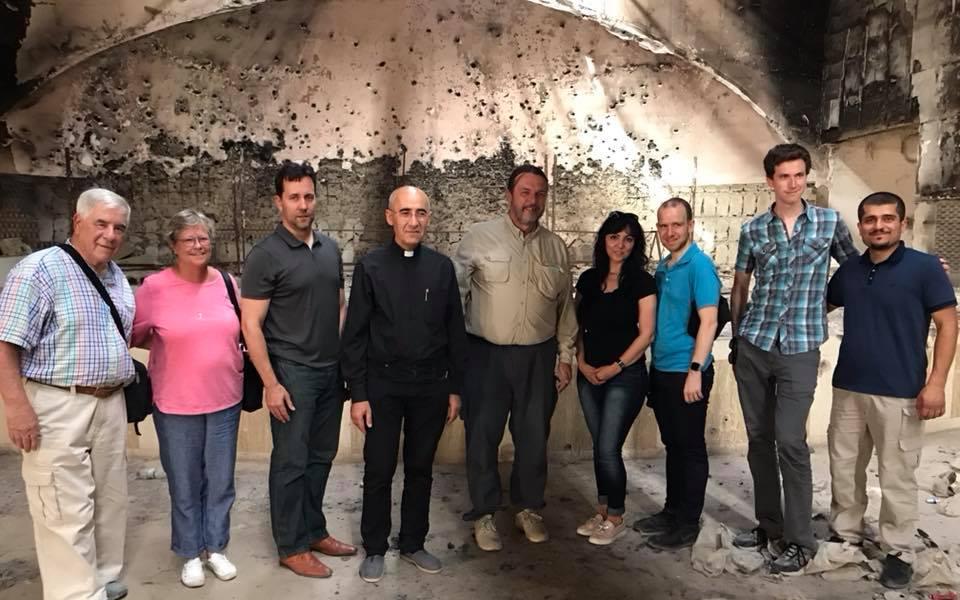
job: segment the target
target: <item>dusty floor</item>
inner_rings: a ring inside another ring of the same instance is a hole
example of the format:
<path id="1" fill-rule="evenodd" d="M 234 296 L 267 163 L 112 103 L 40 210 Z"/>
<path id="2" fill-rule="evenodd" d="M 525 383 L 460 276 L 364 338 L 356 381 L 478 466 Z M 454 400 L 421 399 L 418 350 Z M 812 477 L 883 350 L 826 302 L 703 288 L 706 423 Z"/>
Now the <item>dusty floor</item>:
<path id="1" fill-rule="evenodd" d="M 643 546 L 640 536 L 632 531 L 609 547 L 595 548 L 574 533 L 578 523 L 590 514 L 590 498 L 594 495 L 591 463 L 552 464 L 545 515 L 553 538 L 547 543 L 533 546 L 512 528 L 510 516 L 502 513 L 498 521 L 504 540 L 503 552 L 484 554 L 473 544 L 470 527 L 459 518 L 467 506 L 464 473 L 460 467 L 437 467 L 428 547 L 444 561 L 444 572 L 429 576 L 388 554 L 386 577 L 377 585 L 363 583 L 356 574 L 361 558 L 329 559 L 335 575 L 329 580 L 305 580 L 277 567 L 269 527 L 265 464 L 242 461 L 237 472 L 238 499 L 233 512 L 232 542 L 228 552 L 241 573 L 233 582 L 220 582 L 208 574 L 206 587 L 189 591 L 178 583 L 179 561 L 169 551 L 167 482 L 135 478 L 138 468 L 156 464 L 131 459 L 130 509 L 126 577 L 133 600 L 185 598 L 199 599 L 363 598 L 400 600 L 481 598 L 539 600 L 630 598 L 706 600 L 744 598 L 796 600 L 872 598 L 884 589 L 875 582 L 832 583 L 811 575 L 783 580 L 768 576 L 706 578 L 689 567 L 690 550 L 660 553 Z M 0 599 L 29 600 L 42 598 L 33 549 L 33 538 L 16 455 L 0 453 Z M 737 528 L 751 525 L 752 505 L 751 486 L 744 456 L 714 456 L 706 506 L 708 516 Z M 327 499 L 331 532 L 343 539 L 359 543 L 360 466 L 335 466 Z M 629 462 L 628 519 L 659 507 L 664 492 L 662 458 Z M 921 485 L 931 480 L 960 449 L 960 439 L 954 431 L 929 436 L 920 476 Z M 960 540 L 960 518 L 941 517 L 932 506 L 921 502 L 921 527 L 944 545 Z M 814 452 L 815 478 L 815 512 L 827 513 L 829 506 L 827 458 L 823 447 Z M 875 467 L 871 466 L 870 486 L 877 486 Z M 817 519 L 818 533 L 825 533 L 825 521 Z M 874 500 L 871 512 L 875 519 L 878 509 Z"/>

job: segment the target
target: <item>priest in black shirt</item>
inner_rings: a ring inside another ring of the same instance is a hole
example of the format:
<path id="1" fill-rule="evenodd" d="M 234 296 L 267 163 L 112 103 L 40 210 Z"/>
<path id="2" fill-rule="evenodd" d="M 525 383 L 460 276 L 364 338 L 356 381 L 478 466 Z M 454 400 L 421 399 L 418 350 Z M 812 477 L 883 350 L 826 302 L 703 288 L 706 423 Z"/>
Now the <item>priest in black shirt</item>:
<path id="1" fill-rule="evenodd" d="M 423 548 L 428 528 L 433 459 L 445 425 L 457 417 L 460 406 L 460 390 L 465 362 L 466 337 L 462 308 L 454 268 L 450 258 L 420 244 L 430 219 L 429 199 L 421 189 L 406 185 L 391 193 L 384 217 L 395 233 L 392 241 L 362 258 L 355 267 L 351 294 L 341 344 L 341 369 L 352 391 L 351 420 L 365 434 L 364 455 L 365 466 L 361 533 L 366 556 L 360 568 L 360 578 L 372 583 L 382 578 L 391 524 L 391 485 L 397 462 L 401 431 L 404 435 L 404 481 L 399 538 L 400 557 L 425 572 L 435 573 L 441 570 L 441 562 Z"/>

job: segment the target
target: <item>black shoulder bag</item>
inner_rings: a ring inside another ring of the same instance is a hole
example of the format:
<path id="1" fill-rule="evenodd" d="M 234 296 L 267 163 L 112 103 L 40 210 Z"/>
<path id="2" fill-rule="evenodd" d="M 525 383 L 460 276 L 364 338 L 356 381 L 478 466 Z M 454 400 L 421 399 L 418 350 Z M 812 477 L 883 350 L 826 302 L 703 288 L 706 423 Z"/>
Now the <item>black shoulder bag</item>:
<path id="1" fill-rule="evenodd" d="M 248 353 L 241 330 L 240 339 L 240 345 L 243 357 L 243 383 L 241 407 L 243 411 L 254 412 L 262 407 L 263 397 L 263 385 L 262 380 Z M 241 316 L 240 310 L 234 287 L 229 275 L 225 271 L 220 271 L 230 299 L 239 320 Z"/>
<path id="2" fill-rule="evenodd" d="M 726 298 L 720 293 L 718 302 L 717 327 L 714 335 L 714 339 L 718 338 L 722 330 L 731 320 L 731 312 L 729 304 Z M 695 301 L 691 301 L 691 313 L 688 321 L 687 332 L 695 340 L 699 331 L 700 325 L 700 320 L 697 307 Z"/>
<path id="3" fill-rule="evenodd" d="M 132 358 L 136 374 L 135 379 L 124 387 L 124 393 L 128 423 L 134 423 L 136 434 L 140 435 L 137 424 L 145 419 L 153 411 L 152 394 L 152 387 L 145 364 Z M 57 244 L 57 246 L 67 253 L 78 265 L 90 281 L 110 310 L 113 319 L 122 339 L 126 340 L 121 318 L 112 300 L 99 277 L 80 255 L 75 248 L 67 244 Z"/>

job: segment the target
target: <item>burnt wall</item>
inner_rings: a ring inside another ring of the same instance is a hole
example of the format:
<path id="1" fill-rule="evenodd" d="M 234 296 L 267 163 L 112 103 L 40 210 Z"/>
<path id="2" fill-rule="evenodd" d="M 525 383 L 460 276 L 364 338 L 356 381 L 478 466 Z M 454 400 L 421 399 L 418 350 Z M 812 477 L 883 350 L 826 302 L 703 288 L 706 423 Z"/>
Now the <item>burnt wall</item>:
<path id="1" fill-rule="evenodd" d="M 834 0 L 830 5 L 827 33 L 824 43 L 823 95 L 821 113 L 824 142 L 834 141 L 858 132 L 885 128 L 914 121 L 918 115 L 918 104 L 912 92 L 912 44 L 917 0 L 900 0 L 880 2 L 865 2 L 861 0 Z"/>
<path id="2" fill-rule="evenodd" d="M 132 273 L 156 269 L 170 258 L 164 239 L 168 217 L 185 207 L 196 207 L 215 217 L 219 229 L 216 261 L 233 266 L 274 226 L 272 174 L 280 160 L 307 160 L 319 170 L 317 223 L 341 242 L 347 264 L 385 238 L 382 205 L 394 185 L 406 181 L 423 187 L 435 202 L 429 243 L 450 253 L 468 224 L 502 214 L 504 179 L 515 164 L 532 161 L 547 168 L 554 189 L 545 224 L 565 236 L 576 260 L 586 261 L 599 222 L 614 208 L 637 211 L 652 234 L 653 210 L 663 200 L 679 193 L 703 204 L 702 238 L 723 262 L 729 257 L 729 219 L 752 213 L 755 202 L 709 200 L 711 188 L 735 195 L 763 183 L 760 157 L 780 138 L 767 119 L 711 74 L 689 60 L 652 52 L 640 44 L 614 36 L 598 22 L 528 2 L 444 0 L 427 4 L 398 0 L 291 0 L 243 9 L 172 27 L 108 50 L 48 83 L 6 116 L 16 175 L 0 178 L 0 221 L 9 205 L 11 224 L 27 213 L 41 225 L 34 229 L 0 228 L 0 238 L 21 236 L 32 246 L 63 238 L 79 183 L 95 182 L 117 190 L 134 204 L 133 222 L 122 260 Z"/>

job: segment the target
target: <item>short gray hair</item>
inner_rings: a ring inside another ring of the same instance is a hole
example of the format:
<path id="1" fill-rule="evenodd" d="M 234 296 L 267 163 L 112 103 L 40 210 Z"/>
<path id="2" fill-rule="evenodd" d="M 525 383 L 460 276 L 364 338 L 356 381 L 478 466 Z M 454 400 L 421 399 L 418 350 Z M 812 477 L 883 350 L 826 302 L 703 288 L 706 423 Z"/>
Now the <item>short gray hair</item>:
<path id="1" fill-rule="evenodd" d="M 170 230 L 168 234 L 168 238 L 171 243 L 175 242 L 180 232 L 189 227 L 198 226 L 205 227 L 211 240 L 215 234 L 215 225 L 214 221 L 202 213 L 193 209 L 185 209 L 172 216 L 170 223 Z"/>
<path id="2" fill-rule="evenodd" d="M 126 215 L 126 224 L 129 224 L 130 214 L 130 207 L 126 199 L 112 191 L 101 188 L 91 188 L 81 193 L 77 200 L 76 207 L 76 212 L 81 218 L 85 218 L 95 206 L 100 205 L 110 208 L 118 208 L 124 211 Z"/>

